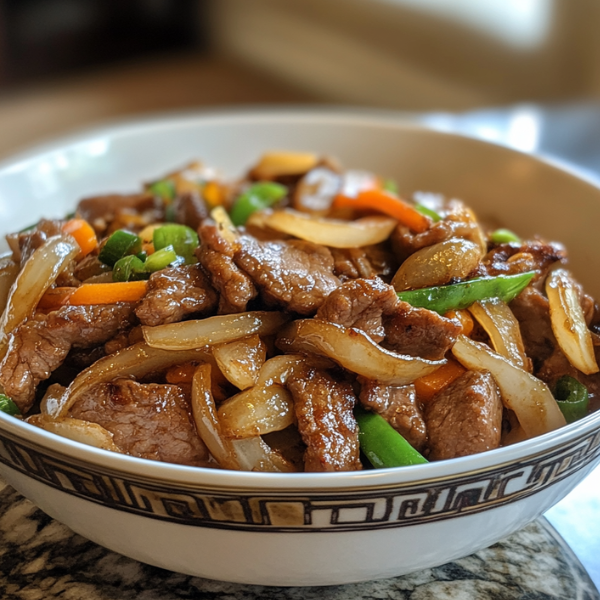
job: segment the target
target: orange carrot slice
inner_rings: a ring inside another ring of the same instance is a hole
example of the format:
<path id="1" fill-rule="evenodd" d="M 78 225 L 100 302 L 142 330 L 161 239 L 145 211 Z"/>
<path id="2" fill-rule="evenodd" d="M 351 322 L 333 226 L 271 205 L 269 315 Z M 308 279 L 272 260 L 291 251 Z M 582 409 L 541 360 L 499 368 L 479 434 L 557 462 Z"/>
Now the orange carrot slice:
<path id="1" fill-rule="evenodd" d="M 424 376 L 414 381 L 414 383 L 419 400 L 426 403 L 432 399 L 435 394 L 436 394 L 464 373 L 466 369 L 456 361 L 452 360 L 447 360 L 449 361 L 432 373 Z"/>
<path id="2" fill-rule="evenodd" d="M 75 290 L 68 300 L 68 305 L 100 305 L 113 304 L 121 302 L 135 302 L 140 300 L 146 293 L 147 281 L 133 281 L 131 282 L 98 283 L 84 284 Z"/>
<path id="3" fill-rule="evenodd" d="M 81 250 L 81 255 L 86 256 L 90 253 L 97 247 L 98 243 L 94 229 L 85 219 L 75 218 L 66 222 L 62 227 L 62 231 L 70 235 L 75 239 Z"/>

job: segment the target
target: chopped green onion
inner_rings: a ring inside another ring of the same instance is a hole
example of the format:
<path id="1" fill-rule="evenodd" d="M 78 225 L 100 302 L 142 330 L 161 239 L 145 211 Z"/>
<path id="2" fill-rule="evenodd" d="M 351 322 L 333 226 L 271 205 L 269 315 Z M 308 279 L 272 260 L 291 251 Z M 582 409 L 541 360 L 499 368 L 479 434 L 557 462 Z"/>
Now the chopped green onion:
<path id="1" fill-rule="evenodd" d="M 152 183 L 148 188 L 154 195 L 159 197 L 167 202 L 171 202 L 175 198 L 176 194 L 176 190 L 175 186 L 174 181 L 167 179 Z"/>
<path id="2" fill-rule="evenodd" d="M 129 254 L 136 254 L 140 252 L 142 248 L 142 240 L 137 235 L 125 230 L 118 230 L 111 235 L 106 242 L 99 253 L 98 258 L 101 262 L 109 266 L 113 267 L 118 260 Z"/>
<path id="3" fill-rule="evenodd" d="M 492 242 L 498 244 L 505 243 L 509 243 L 513 242 L 520 243 L 521 239 L 513 232 L 507 229 L 501 228 L 491 233 L 489 237 Z"/>
<path id="4" fill-rule="evenodd" d="M 244 225 L 252 213 L 268 208 L 284 197 L 287 193 L 287 187 L 273 182 L 260 182 L 252 185 L 242 194 L 238 197 L 233 206 L 230 213 L 230 218 L 235 226 Z"/>
<path id="5" fill-rule="evenodd" d="M 529 283 L 536 273 L 532 271 L 514 275 L 503 275 L 479 278 L 450 285 L 427 288 L 397 293 L 399 299 L 407 302 L 415 307 L 420 307 L 429 309 L 443 315 L 450 310 L 455 310 L 467 308 L 475 302 L 492 298 L 498 298 L 507 303 L 514 299 Z"/>
<path id="6" fill-rule="evenodd" d="M 134 255 L 130 255 L 122 258 L 116 262 L 113 268 L 113 282 L 125 282 L 135 280 L 147 279 L 148 277 L 144 262 Z"/>
<path id="7" fill-rule="evenodd" d="M 183 260 L 179 258 L 172 246 L 168 246 L 155 252 L 149 256 L 144 264 L 144 267 L 146 271 L 151 273 L 165 268 L 174 263 L 182 264 Z"/>
<path id="8" fill-rule="evenodd" d="M 199 239 L 197 233 L 191 228 L 187 226 L 178 224 L 168 224 L 155 229 L 153 233 L 153 243 L 155 250 L 160 250 L 169 246 L 173 248 L 178 256 L 184 257 L 187 264 L 196 262 L 194 251 L 199 247 Z"/>
<path id="9" fill-rule="evenodd" d="M 427 463 L 428 461 L 417 451 L 379 414 L 367 411 L 360 407 L 356 407 L 355 414 L 359 428 L 359 442 L 362 451 L 375 468 L 384 468 L 404 466 Z"/>
<path id="10" fill-rule="evenodd" d="M 386 191 L 390 192 L 394 194 L 398 194 L 398 186 L 395 180 L 394 180 L 390 178 L 389 179 L 385 179 L 383 182 L 382 189 Z"/>
<path id="11" fill-rule="evenodd" d="M 568 423 L 574 422 L 586 416 L 589 402 L 589 397 L 587 388 L 576 379 L 566 374 L 557 381 L 554 392 L 554 396 L 560 409 Z"/>
<path id="12" fill-rule="evenodd" d="M 17 416 L 21 414 L 21 413 L 18 407 L 14 402 L 14 401 L 4 394 L 0 394 L 0 411 L 12 416 Z"/>
<path id="13" fill-rule="evenodd" d="M 442 217 L 438 213 L 431 209 L 421 204 L 416 204 L 415 209 L 422 214 L 431 218 L 434 223 L 442 220 Z"/>

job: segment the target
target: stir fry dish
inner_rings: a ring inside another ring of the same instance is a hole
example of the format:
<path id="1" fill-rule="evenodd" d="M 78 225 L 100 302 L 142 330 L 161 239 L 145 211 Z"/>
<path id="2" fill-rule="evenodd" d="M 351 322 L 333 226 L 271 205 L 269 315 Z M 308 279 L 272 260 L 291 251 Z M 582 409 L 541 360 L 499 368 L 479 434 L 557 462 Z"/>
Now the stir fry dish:
<path id="1" fill-rule="evenodd" d="M 485 227 L 464 202 L 421 191 L 403 200 L 393 182 L 369 171 L 345 170 L 333 159 L 302 153 L 269 152 L 240 180 L 227 180 L 198 162 L 143 186 L 139 193 L 85 198 L 65 220 L 44 220 L 7 238 L 12 253 L 0 259 L 0 409 L 52 433 L 107 450 L 153 460 L 195 466 L 274 472 L 329 472 L 412 465 L 480 453 L 541 435 L 577 420 L 600 407 L 600 309 L 569 272 L 566 251 L 561 244 L 540 239 L 522 240 L 510 230 Z"/>

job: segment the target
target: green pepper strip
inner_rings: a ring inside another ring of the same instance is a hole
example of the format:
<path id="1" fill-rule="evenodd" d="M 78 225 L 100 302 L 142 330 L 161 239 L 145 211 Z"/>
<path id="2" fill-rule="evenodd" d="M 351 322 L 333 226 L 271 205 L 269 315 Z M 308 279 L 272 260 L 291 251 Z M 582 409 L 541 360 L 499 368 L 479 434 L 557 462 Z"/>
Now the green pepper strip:
<path id="1" fill-rule="evenodd" d="M 175 199 L 176 193 L 175 185 L 173 181 L 168 179 L 153 182 L 148 188 L 154 195 L 160 197 L 163 201 L 171 203 Z"/>
<path id="2" fill-rule="evenodd" d="M 245 224 L 252 213 L 268 208 L 284 197 L 287 193 L 287 187 L 273 182 L 260 182 L 252 185 L 241 195 L 237 199 L 230 212 L 230 218 L 235 226 L 240 226 Z"/>
<path id="3" fill-rule="evenodd" d="M 160 250 L 169 246 L 172 246 L 178 256 L 184 257 L 187 265 L 197 262 L 194 255 L 194 251 L 199 247 L 199 239 L 197 233 L 192 229 L 184 225 L 176 224 L 169 224 L 155 229 L 153 233 L 153 243 L 155 250 Z"/>
<path id="4" fill-rule="evenodd" d="M 418 452 L 396 431 L 389 424 L 383 417 L 376 413 L 367 411 L 361 407 L 356 407 L 355 414 L 359 428 L 359 442 L 362 451 L 375 468 L 386 468 L 428 463 L 428 461 Z"/>
<path id="5" fill-rule="evenodd" d="M 399 191 L 398 186 L 395 180 L 390 178 L 385 180 L 384 181 L 382 186 L 383 190 L 390 192 L 394 194 L 398 194 Z"/>
<path id="6" fill-rule="evenodd" d="M 505 243 L 509 243 L 513 242 L 520 243 L 521 239 L 513 232 L 507 229 L 501 228 L 491 233 L 489 237 L 492 242 L 498 244 Z"/>
<path id="7" fill-rule="evenodd" d="M 112 277 L 114 282 L 123 282 L 146 279 L 150 276 L 146 271 L 144 262 L 138 256 L 130 255 L 122 258 L 116 262 L 113 268 L 113 273 Z"/>
<path id="8" fill-rule="evenodd" d="M 111 235 L 106 242 L 99 253 L 98 258 L 101 262 L 111 267 L 113 267 L 118 260 L 129 254 L 136 254 L 140 252 L 142 248 L 142 241 L 137 235 L 125 230 L 118 230 Z"/>
<path id="9" fill-rule="evenodd" d="M 422 214 L 431 218 L 434 223 L 442 220 L 442 217 L 438 213 L 431 209 L 421 204 L 416 204 L 415 209 Z"/>
<path id="10" fill-rule="evenodd" d="M 4 394 L 0 394 L 0 411 L 12 416 L 16 416 L 21 414 L 21 413 L 18 407 L 14 402 L 14 401 Z"/>
<path id="11" fill-rule="evenodd" d="M 184 259 L 177 256 L 176 252 L 172 246 L 168 246 L 155 252 L 148 257 L 144 265 L 146 272 L 155 272 L 165 268 L 170 265 L 183 263 Z"/>
<path id="12" fill-rule="evenodd" d="M 570 376 L 566 375 L 558 380 L 555 387 L 554 394 L 557 403 L 567 422 L 572 423 L 586 416 L 588 408 L 589 398 L 587 388 L 576 379 Z"/>
<path id="13" fill-rule="evenodd" d="M 435 311 L 442 315 L 449 311 L 467 308 L 475 302 L 491 298 L 498 298 L 508 303 L 518 295 L 529 283 L 536 273 L 532 271 L 521 274 L 479 278 L 451 285 L 427 288 L 397 293 L 399 298 L 415 307 L 420 307 Z"/>

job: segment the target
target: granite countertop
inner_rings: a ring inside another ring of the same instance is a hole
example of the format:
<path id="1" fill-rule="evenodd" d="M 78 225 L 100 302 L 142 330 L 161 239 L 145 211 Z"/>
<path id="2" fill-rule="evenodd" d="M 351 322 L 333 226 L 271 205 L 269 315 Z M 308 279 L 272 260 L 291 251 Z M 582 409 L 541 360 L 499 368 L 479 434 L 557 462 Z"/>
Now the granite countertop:
<path id="1" fill-rule="evenodd" d="M 491 547 L 443 566 L 396 578 L 341 586 L 306 588 L 279 588 L 234 584 L 181 575 L 143 564 L 105 549 L 74 533 L 65 526 L 49 517 L 11 488 L 0 483 L 0 596 L 5 600 L 85 599 L 90 600 L 173 600 L 199 598 L 215 600 L 288 599 L 352 600 L 366 598 L 384 598 L 392 600 L 546 600 L 554 599 L 600 600 L 600 595 L 584 569 L 571 551 L 545 519 L 541 519 Z"/>

